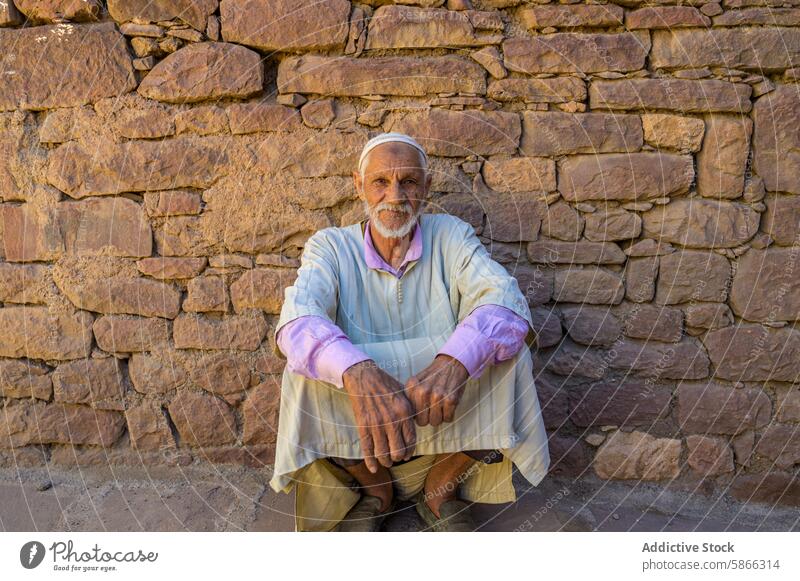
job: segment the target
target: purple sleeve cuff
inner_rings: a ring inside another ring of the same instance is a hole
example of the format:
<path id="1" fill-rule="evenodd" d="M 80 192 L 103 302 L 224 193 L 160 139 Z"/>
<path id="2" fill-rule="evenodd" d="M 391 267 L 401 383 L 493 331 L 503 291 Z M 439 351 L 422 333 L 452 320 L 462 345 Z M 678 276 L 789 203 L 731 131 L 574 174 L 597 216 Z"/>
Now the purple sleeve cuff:
<path id="1" fill-rule="evenodd" d="M 343 373 L 351 366 L 371 358 L 368 355 L 356 347 L 346 338 L 339 338 L 329 343 L 320 350 L 317 360 L 317 371 L 319 379 L 335 385 L 340 388 L 343 388 Z"/>
<path id="2" fill-rule="evenodd" d="M 467 369 L 470 378 L 476 378 L 480 376 L 487 365 L 493 365 L 513 357 L 522 347 L 528 332 L 528 322 L 511 310 L 494 304 L 478 307 L 460 323 L 438 353 L 454 357 Z"/>
<path id="3" fill-rule="evenodd" d="M 286 357 L 289 371 L 332 384 L 343 389 L 342 374 L 351 366 L 359 362 L 370 359 L 368 355 L 353 345 L 344 333 L 337 325 L 322 317 L 314 315 L 306 315 L 286 323 L 277 333 L 276 340 L 280 349 Z"/>

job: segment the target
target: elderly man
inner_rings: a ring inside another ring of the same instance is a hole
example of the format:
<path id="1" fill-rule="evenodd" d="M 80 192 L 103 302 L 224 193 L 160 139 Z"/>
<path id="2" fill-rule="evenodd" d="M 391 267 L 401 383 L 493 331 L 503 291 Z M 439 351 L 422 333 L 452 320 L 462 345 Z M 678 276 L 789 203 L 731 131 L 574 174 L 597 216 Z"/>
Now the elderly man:
<path id="1" fill-rule="evenodd" d="M 423 213 L 432 180 L 425 151 L 412 137 L 397 132 L 378 135 L 366 143 L 352 178 L 369 218 L 348 227 L 322 229 L 307 240 L 295 284 L 285 290 L 285 301 L 275 330 L 277 345 L 288 360 L 283 378 L 273 490 L 287 492 L 296 486 L 296 530 L 377 531 L 397 499 L 411 500 L 431 531 L 475 530 L 465 501 L 500 503 L 517 499 L 511 480 L 512 461 L 533 486 L 544 478 L 550 462 L 546 436 L 533 380 L 531 356 L 525 340 L 533 326 L 529 309 L 515 279 L 491 259 L 470 225 L 451 215 Z"/>

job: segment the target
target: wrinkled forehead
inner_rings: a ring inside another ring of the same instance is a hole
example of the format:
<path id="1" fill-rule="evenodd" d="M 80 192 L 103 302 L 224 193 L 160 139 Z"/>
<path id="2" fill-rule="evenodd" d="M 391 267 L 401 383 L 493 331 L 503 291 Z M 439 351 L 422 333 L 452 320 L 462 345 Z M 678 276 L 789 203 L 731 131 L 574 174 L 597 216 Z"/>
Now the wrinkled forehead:
<path id="1" fill-rule="evenodd" d="M 361 170 L 364 175 L 373 175 L 398 171 L 412 173 L 425 171 L 425 161 L 422 153 L 412 145 L 402 142 L 386 142 L 371 149 L 364 158 Z"/>

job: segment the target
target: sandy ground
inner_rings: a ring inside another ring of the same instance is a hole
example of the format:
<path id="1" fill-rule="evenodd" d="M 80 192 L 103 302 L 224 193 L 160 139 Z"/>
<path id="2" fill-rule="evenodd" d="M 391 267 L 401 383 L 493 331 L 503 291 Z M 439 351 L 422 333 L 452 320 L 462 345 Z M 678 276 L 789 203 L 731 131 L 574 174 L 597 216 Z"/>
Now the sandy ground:
<path id="1" fill-rule="evenodd" d="M 0 531 L 294 531 L 293 495 L 275 494 L 269 486 L 270 472 L 242 467 L 189 467 L 162 468 L 96 467 L 67 471 L 47 469 L 0 469 Z M 518 502 L 499 505 L 474 504 L 471 510 L 480 531 L 800 531 L 800 515 L 796 508 L 738 503 L 665 489 L 662 485 L 548 477 L 537 487 L 532 487 L 517 473 L 513 479 L 518 493 Z M 425 529 L 411 504 L 402 503 L 383 525 L 387 531 L 416 531 Z"/>

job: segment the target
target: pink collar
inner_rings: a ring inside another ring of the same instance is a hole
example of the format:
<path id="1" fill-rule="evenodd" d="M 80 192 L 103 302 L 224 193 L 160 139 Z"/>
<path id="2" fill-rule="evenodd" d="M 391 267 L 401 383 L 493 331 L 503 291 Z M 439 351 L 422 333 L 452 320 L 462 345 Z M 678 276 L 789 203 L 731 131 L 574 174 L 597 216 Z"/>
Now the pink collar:
<path id="1" fill-rule="evenodd" d="M 422 252 L 422 243 L 421 220 L 418 219 L 410 245 L 400 267 L 396 270 L 383 259 L 375 248 L 371 237 L 368 219 L 365 226 L 364 247 L 366 264 L 370 268 L 382 270 L 386 271 L 399 278 L 405 270 L 408 263 L 420 259 Z"/>

